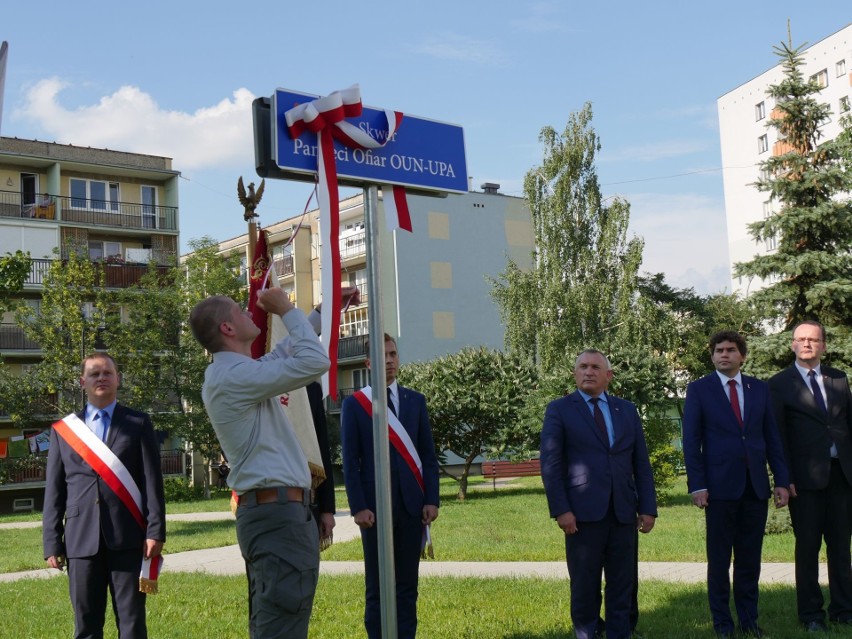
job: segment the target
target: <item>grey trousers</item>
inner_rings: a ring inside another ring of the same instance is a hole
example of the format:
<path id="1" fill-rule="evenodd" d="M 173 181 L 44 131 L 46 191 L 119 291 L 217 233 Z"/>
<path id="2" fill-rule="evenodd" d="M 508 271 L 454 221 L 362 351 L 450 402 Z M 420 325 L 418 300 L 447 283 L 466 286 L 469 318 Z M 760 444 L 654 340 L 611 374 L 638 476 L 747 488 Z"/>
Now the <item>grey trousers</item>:
<path id="1" fill-rule="evenodd" d="M 249 636 L 253 639 L 306 639 L 319 570 L 319 548 L 318 531 L 309 506 L 294 501 L 247 506 L 240 506 L 237 511 L 236 528 L 241 554 L 245 560 L 249 585 Z"/>

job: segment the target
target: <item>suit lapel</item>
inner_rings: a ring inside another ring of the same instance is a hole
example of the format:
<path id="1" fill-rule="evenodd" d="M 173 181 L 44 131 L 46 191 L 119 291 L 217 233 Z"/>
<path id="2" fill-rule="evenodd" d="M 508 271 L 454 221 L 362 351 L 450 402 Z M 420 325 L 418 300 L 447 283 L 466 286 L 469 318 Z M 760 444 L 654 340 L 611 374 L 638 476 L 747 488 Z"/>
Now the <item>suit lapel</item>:
<path id="1" fill-rule="evenodd" d="M 741 430 L 733 410 L 732 405 L 718 374 L 715 372 L 707 376 L 710 393 L 714 397 L 714 401 L 724 406 L 723 411 L 728 420 L 730 427 L 739 431 Z M 748 397 L 744 397 L 744 401 L 746 413 L 748 415 Z M 744 414 L 743 419 L 745 425 L 746 417 Z M 742 384 L 745 386 L 745 379 Z"/>
<path id="2" fill-rule="evenodd" d="M 609 449 L 609 442 L 604 440 L 604 436 L 599 430 L 595 422 L 588 404 L 578 391 L 575 391 L 571 396 L 574 402 L 576 410 L 580 413 L 581 419 L 583 419 L 586 425 L 591 431 L 595 437 L 599 440 L 602 445 L 606 445 Z"/>

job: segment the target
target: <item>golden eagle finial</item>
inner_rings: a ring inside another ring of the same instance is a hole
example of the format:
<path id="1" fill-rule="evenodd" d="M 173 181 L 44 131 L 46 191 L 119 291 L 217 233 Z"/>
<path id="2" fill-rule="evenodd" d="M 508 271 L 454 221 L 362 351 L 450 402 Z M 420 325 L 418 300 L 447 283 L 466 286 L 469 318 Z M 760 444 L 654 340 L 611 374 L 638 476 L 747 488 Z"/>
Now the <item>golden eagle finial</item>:
<path id="1" fill-rule="evenodd" d="M 265 179 L 262 180 L 259 187 L 256 192 L 254 182 L 250 182 L 248 186 L 248 193 L 247 193 L 241 176 L 238 181 L 237 190 L 239 201 L 244 207 L 244 220 L 249 221 L 253 218 L 258 217 L 256 210 L 262 198 L 265 186 Z"/>

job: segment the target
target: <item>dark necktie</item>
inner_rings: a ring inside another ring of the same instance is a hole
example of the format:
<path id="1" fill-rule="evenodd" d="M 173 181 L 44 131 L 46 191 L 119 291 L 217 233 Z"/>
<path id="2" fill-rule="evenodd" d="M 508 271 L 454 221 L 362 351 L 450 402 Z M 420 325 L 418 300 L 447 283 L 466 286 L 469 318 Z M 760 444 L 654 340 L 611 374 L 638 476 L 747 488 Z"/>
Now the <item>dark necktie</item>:
<path id="1" fill-rule="evenodd" d="M 594 397 L 589 400 L 593 405 L 593 412 L 594 420 L 598 429 L 604 437 L 605 442 L 609 445 L 609 437 L 604 416 L 599 405 L 600 397 Z"/>
<path id="2" fill-rule="evenodd" d="M 730 388 L 730 400 L 732 408 L 740 428 L 743 428 L 743 420 L 740 408 L 736 380 L 731 379 L 727 382 Z"/>
<path id="3" fill-rule="evenodd" d="M 392 400 L 392 395 L 390 387 L 387 387 L 387 404 L 390 411 L 397 417 L 397 413 Z"/>
<path id="4" fill-rule="evenodd" d="M 816 372 L 813 370 L 809 370 L 808 375 L 810 380 L 810 384 L 817 406 L 825 413 L 827 413 L 827 407 L 822 393 L 816 378 Z"/>

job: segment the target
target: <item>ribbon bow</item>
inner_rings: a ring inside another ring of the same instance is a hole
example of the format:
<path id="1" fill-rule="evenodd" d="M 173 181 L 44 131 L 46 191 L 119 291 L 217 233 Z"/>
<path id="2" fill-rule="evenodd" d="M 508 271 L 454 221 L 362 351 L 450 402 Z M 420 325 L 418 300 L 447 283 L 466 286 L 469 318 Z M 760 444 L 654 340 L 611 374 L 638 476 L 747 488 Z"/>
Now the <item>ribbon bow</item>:
<path id="1" fill-rule="evenodd" d="M 289 135 L 294 140 L 307 130 L 317 135 L 318 185 L 317 193 L 323 237 L 321 252 L 321 263 L 330 267 L 324 270 L 322 281 L 322 298 L 326 304 L 331 301 L 331 312 L 322 313 L 322 340 L 326 347 L 331 364 L 328 375 L 326 393 L 337 396 L 337 357 L 341 304 L 339 231 L 339 199 L 334 139 L 352 149 L 376 149 L 384 147 L 394 136 L 402 121 L 403 113 L 384 109 L 388 129 L 377 131 L 378 140 L 345 119 L 360 116 L 363 110 L 359 86 L 355 85 L 349 88 L 292 108 L 284 114 Z M 390 228 L 403 228 L 411 233 L 412 229 L 404 188 L 392 185 L 393 198 L 384 198 L 387 222 Z M 383 186 L 383 193 L 388 193 L 390 189 Z"/>

